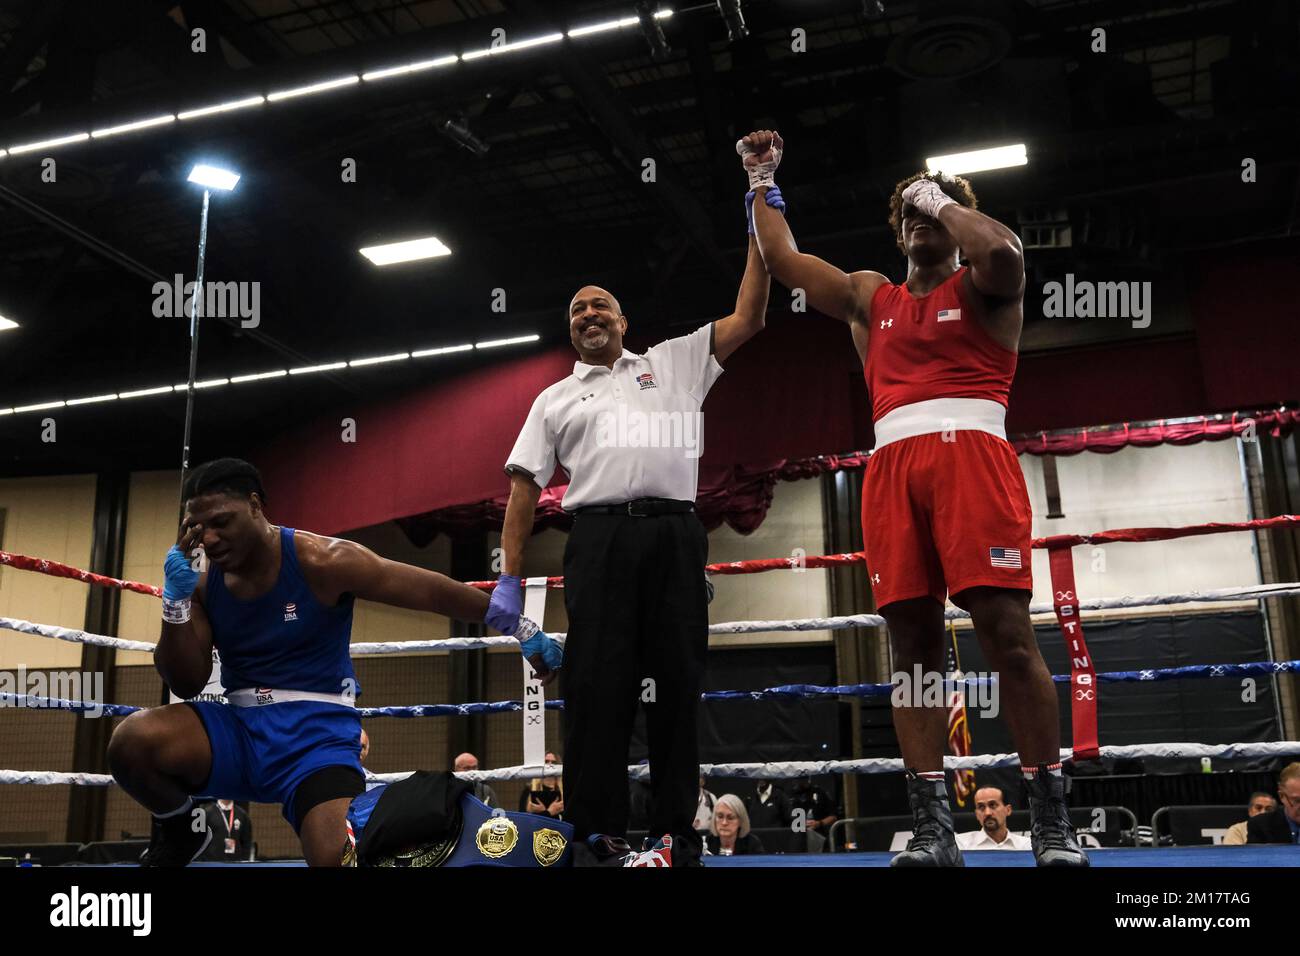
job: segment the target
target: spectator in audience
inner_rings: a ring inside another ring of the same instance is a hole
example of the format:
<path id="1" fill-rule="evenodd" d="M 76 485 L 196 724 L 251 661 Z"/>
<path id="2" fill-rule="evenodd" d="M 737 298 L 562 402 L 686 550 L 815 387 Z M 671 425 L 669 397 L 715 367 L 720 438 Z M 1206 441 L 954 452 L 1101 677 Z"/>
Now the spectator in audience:
<path id="1" fill-rule="evenodd" d="M 775 786 L 771 780 L 759 780 L 754 794 L 746 798 L 745 803 L 749 821 L 755 828 L 788 827 L 792 816 L 792 809 L 789 796 L 782 788 Z"/>
<path id="2" fill-rule="evenodd" d="M 498 799 L 492 787 L 485 781 L 475 781 L 472 785 L 471 794 L 492 809 L 499 807 Z M 471 772 L 479 770 L 479 762 L 477 756 L 468 752 L 463 752 L 454 759 L 453 771 L 457 773 L 464 772 Z"/>
<path id="3" fill-rule="evenodd" d="M 360 751 L 359 758 L 360 762 L 364 764 L 368 755 L 370 747 L 370 741 L 368 735 L 363 728 L 360 734 Z"/>
<path id="4" fill-rule="evenodd" d="M 537 814 L 547 814 L 561 820 L 564 808 L 562 777 L 556 776 L 544 778 L 535 778 L 521 794 L 519 810 Z M 558 757 L 549 751 L 545 756 L 544 761 L 548 766 L 559 763 Z"/>
<path id="5" fill-rule="evenodd" d="M 826 835 L 838 818 L 836 803 L 825 790 L 819 786 L 815 785 L 811 777 L 805 775 L 799 779 L 791 799 L 792 810 L 804 810 L 806 827 L 810 831 L 816 831 Z"/>
<path id="6" fill-rule="evenodd" d="M 713 820 L 713 814 L 717 799 L 706 787 L 706 779 L 702 774 L 699 779 L 699 792 L 697 810 L 693 826 L 696 831 L 708 831 Z"/>
<path id="7" fill-rule="evenodd" d="M 1245 845 L 1247 841 L 1247 826 L 1249 818 L 1256 816 L 1262 813 L 1275 811 L 1278 801 L 1271 795 L 1262 791 L 1257 791 L 1251 795 L 1247 810 L 1247 819 L 1233 825 L 1226 831 L 1222 845 Z"/>
<path id="8" fill-rule="evenodd" d="M 1300 762 L 1294 762 L 1281 769 L 1278 780 L 1279 809 L 1259 814 L 1247 820 L 1247 842 L 1251 844 L 1272 843 L 1300 844 Z"/>
<path id="9" fill-rule="evenodd" d="M 251 819 L 245 809 L 238 806 L 231 800 L 220 799 L 202 804 L 206 825 L 212 832 L 213 836 L 202 856 L 202 860 L 231 862 L 250 860 L 253 844 Z"/>
<path id="10" fill-rule="evenodd" d="M 761 841 L 751 831 L 749 815 L 741 798 L 733 794 L 724 794 L 716 800 L 712 827 L 705 837 L 705 853 L 722 856 L 761 854 L 765 852 Z"/>
<path id="11" fill-rule="evenodd" d="M 1006 800 L 1002 789 L 997 787 L 981 787 L 974 794 L 975 813 L 981 829 L 957 834 L 956 840 L 960 850 L 1032 850 L 1031 840 L 1027 837 L 1012 833 L 1006 825 L 1013 808 Z"/>

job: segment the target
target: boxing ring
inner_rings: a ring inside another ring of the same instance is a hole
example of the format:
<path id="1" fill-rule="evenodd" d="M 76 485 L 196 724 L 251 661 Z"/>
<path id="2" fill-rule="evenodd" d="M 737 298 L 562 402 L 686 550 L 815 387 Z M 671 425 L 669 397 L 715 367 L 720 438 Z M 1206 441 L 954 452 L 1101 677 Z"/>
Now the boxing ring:
<path id="1" fill-rule="evenodd" d="M 1032 547 L 1050 552 L 1054 602 L 1030 605 L 1031 616 L 1054 614 L 1072 656 L 1071 673 L 1053 675 L 1053 681 L 1070 685 L 1074 735 L 1073 746 L 1061 749 L 1061 759 L 1178 758 L 1300 758 L 1300 741 L 1247 742 L 1215 744 L 1165 742 L 1125 746 L 1103 746 L 1096 738 L 1097 704 L 1105 684 L 1259 678 L 1300 673 L 1300 660 L 1210 664 L 1097 673 L 1087 651 L 1081 612 L 1250 601 L 1300 594 L 1300 582 L 1081 601 L 1075 590 L 1070 556 L 1073 546 L 1119 542 L 1136 543 L 1229 532 L 1300 526 L 1300 516 L 1280 516 L 1233 523 L 1214 523 L 1172 528 L 1136 528 L 1035 539 Z M 1255 867 L 1300 866 L 1300 852 L 1289 846 L 1249 845 L 1245 846 L 1088 847 L 1093 867 Z M 901 758 L 701 764 L 701 775 L 759 779 L 786 779 L 806 775 L 900 773 L 904 768 Z M 524 700 L 356 708 L 362 719 L 396 718 L 415 719 L 562 709 L 562 700 L 546 700 L 525 662 Z M 705 857 L 706 867 L 886 867 L 893 852 L 849 852 Z M 893 684 L 801 685 L 705 692 L 702 701 L 890 697 Z M 723 635 L 884 627 L 880 614 L 859 614 L 805 619 L 735 621 L 709 625 L 709 633 Z M 844 554 L 741 561 L 709 565 L 712 577 L 861 565 L 866 561 L 862 552 Z M 0 551 L 0 565 L 160 597 L 160 587 L 104 576 L 53 561 Z M 352 644 L 354 657 L 436 651 L 450 652 L 518 645 L 511 636 Z M 69 642 L 152 653 L 157 645 L 12 618 L 0 618 L 0 629 Z M 0 691 L 0 704 L 125 717 L 142 707 Z M 40 770 L 0 769 L 0 786 L 114 786 L 111 775 Z M 507 781 L 561 776 L 562 766 L 537 763 L 456 774 L 467 781 Z M 1018 766 L 1018 755 L 1007 753 L 944 757 L 946 770 L 975 770 Z M 1033 867 L 1032 853 L 1019 851 L 967 852 L 967 867 Z M 528 607 L 541 608 L 547 589 L 563 588 L 562 578 L 532 578 L 525 583 Z M 539 753 L 539 720 L 525 721 L 525 757 Z M 300 860 L 267 862 L 193 864 L 234 868 L 253 866 L 304 866 Z M 413 771 L 366 775 L 369 782 L 394 782 Z M 944 608 L 947 621 L 969 619 L 969 613 L 951 606 Z M 650 768 L 640 764 L 627 768 L 631 779 L 647 779 Z M 490 590 L 492 582 L 473 582 L 473 586 Z M 562 643 L 565 635 L 547 631 Z"/>

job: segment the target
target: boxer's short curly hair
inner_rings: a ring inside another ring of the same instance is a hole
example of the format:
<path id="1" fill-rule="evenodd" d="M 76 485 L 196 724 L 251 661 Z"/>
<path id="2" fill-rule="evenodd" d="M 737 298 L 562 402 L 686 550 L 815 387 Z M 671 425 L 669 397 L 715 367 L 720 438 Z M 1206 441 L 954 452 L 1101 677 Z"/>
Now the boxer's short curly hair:
<path id="1" fill-rule="evenodd" d="M 234 458 L 220 458 L 200 465 L 187 475 L 183 492 L 185 500 L 213 493 L 222 493 L 235 497 L 247 499 L 256 492 L 264 503 L 266 499 L 260 474 L 254 466 L 246 461 Z"/>
<path id="2" fill-rule="evenodd" d="M 922 171 L 897 182 L 889 202 L 889 223 L 895 235 L 898 248 L 906 255 L 906 249 L 902 241 L 901 231 L 902 221 L 902 193 L 911 184 L 922 179 L 928 179 L 939 184 L 945 194 L 967 208 L 977 209 L 978 201 L 971 183 L 962 177 Z"/>

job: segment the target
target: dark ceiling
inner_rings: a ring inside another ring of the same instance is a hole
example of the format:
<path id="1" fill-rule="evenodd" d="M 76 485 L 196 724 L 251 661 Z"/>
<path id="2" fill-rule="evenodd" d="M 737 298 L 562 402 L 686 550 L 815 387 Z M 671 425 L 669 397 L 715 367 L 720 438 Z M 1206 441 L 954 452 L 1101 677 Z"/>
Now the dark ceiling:
<path id="1" fill-rule="evenodd" d="M 1298 13 L 1287 0 L 1139 3 L 1128 0 L 992 0 L 976 3 L 839 0 L 744 0 L 748 37 L 731 38 L 715 3 L 661 3 L 669 55 L 655 59 L 637 26 L 224 114 L 0 158 L 0 312 L 21 326 L 0 334 L 0 408 L 174 384 L 187 375 L 188 321 L 154 316 L 154 282 L 194 274 L 201 192 L 184 180 L 195 159 L 218 159 L 244 175 L 236 191 L 212 199 L 207 278 L 260 284 L 260 325 L 252 330 L 211 318 L 203 324 L 199 377 L 229 376 L 534 332 L 541 343 L 200 391 L 195 456 L 247 449 L 325 410 L 347 409 L 469 369 L 565 341 L 564 306 L 578 285 L 596 281 L 619 294 L 640 345 L 729 311 L 744 254 L 743 181 L 732 144 L 752 127 L 778 127 L 788 141 L 781 177 L 802 247 L 845 267 L 902 273 L 885 219 L 891 185 L 935 152 L 1021 140 L 1029 145 L 1029 167 L 972 176 L 987 212 L 1022 229 L 1035 220 L 1071 227 L 1068 247 L 1028 250 L 1034 281 L 1102 264 L 1117 274 L 1179 275 L 1188 252 L 1294 234 L 1300 219 Z M 536 0 L 113 0 L 0 2 L 0 148 L 487 46 L 499 26 L 509 42 L 635 13 L 635 0 L 547 3 Z M 175 395 L 0 416 L 0 474 L 176 466 L 185 401 Z M 452 257 L 378 270 L 356 253 L 360 246 L 430 233 L 452 246 Z M 464 125 L 489 148 L 479 156 L 439 131 L 447 121 Z M 1258 160 L 1258 183 L 1239 189 L 1242 158 Z M 192 52 L 193 29 L 206 30 L 207 53 Z M 56 419 L 57 441 L 42 441 L 44 417 Z M 343 182 L 343 160 L 356 160 L 356 182 Z M 644 159 L 656 160 L 656 181 L 642 181 Z M 42 179 L 44 159 L 54 159 L 55 182 Z M 505 311 L 493 311 L 495 290 L 505 290 Z"/>

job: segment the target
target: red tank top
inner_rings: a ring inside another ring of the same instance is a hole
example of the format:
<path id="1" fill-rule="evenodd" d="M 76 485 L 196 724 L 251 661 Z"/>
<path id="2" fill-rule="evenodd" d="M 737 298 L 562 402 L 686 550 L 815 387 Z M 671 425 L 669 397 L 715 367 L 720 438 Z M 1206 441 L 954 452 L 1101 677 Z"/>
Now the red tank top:
<path id="1" fill-rule="evenodd" d="M 1002 347 L 992 339 L 980 323 L 982 303 L 968 303 L 961 294 L 965 266 L 925 296 L 915 297 L 905 285 L 883 284 L 875 293 L 871 303 L 868 345 L 864 374 L 872 406 L 873 422 L 903 405 L 940 398 L 966 398 L 992 400 L 1006 407 L 1018 357 L 1016 352 Z"/>

